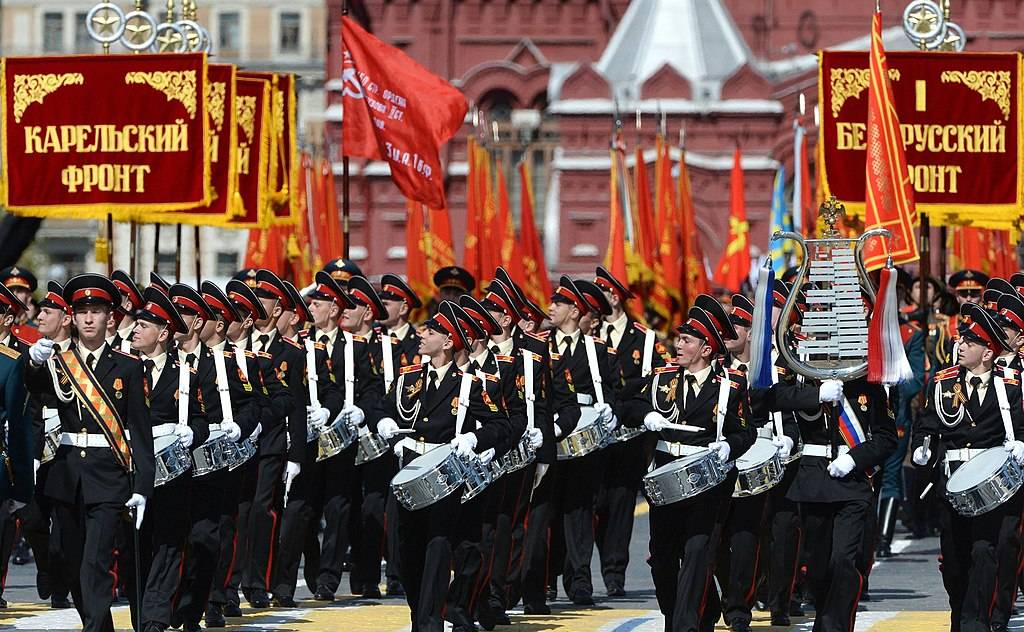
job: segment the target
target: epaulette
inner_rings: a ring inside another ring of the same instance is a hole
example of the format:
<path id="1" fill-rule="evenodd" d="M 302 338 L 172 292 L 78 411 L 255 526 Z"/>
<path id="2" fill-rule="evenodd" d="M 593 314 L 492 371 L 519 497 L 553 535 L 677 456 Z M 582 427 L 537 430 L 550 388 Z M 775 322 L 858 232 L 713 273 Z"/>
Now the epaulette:
<path id="1" fill-rule="evenodd" d="M 495 355 L 495 360 L 499 362 L 510 362 L 508 363 L 514 362 L 514 357 L 510 356 L 500 355 Z"/>
<path id="2" fill-rule="evenodd" d="M 596 336 L 591 336 L 595 343 L 597 343 L 608 346 L 608 344 L 604 339 Z"/>
<path id="3" fill-rule="evenodd" d="M 606 349 L 608 353 L 617 355 L 618 351 L 617 348 L 608 346 Z"/>
<path id="4" fill-rule="evenodd" d="M 471 373 L 467 373 L 460 370 L 458 370 L 458 377 L 461 379 L 462 376 L 467 375 L 474 381 L 480 381 L 480 378 L 475 374 Z"/>
<path id="5" fill-rule="evenodd" d="M 1011 378 L 1016 378 L 1020 371 L 1012 367 L 1006 366 L 1007 367 L 1002 367 L 1002 371 L 1004 376 L 1004 380 L 1008 375 Z"/>
<path id="6" fill-rule="evenodd" d="M 523 352 L 530 354 L 534 362 L 542 362 L 544 358 L 540 355 L 527 349 L 522 349 Z"/>
<path id="7" fill-rule="evenodd" d="M 482 374 L 488 381 L 499 382 L 500 382 L 500 378 L 496 375 L 491 374 L 487 373 L 482 373 Z"/>
<path id="8" fill-rule="evenodd" d="M 638 322 L 634 322 L 633 325 L 634 328 L 641 333 L 645 333 L 648 329 L 647 327 L 643 325 Z"/>
<path id="9" fill-rule="evenodd" d="M 324 343 L 318 342 L 314 342 L 314 348 L 320 350 L 326 350 L 326 346 Z"/>
<path id="10" fill-rule="evenodd" d="M 140 358 L 136 356 L 129 353 L 124 352 L 119 349 L 111 347 L 110 349 L 111 351 L 127 358 L 141 362 Z"/>
<path id="11" fill-rule="evenodd" d="M 366 337 L 365 337 L 361 335 L 356 335 L 354 333 L 352 337 L 354 342 L 361 342 L 365 343 L 367 341 Z"/>
<path id="12" fill-rule="evenodd" d="M 197 368 L 193 367 L 189 367 L 189 370 L 192 375 L 196 375 L 198 372 Z"/>
<path id="13" fill-rule="evenodd" d="M 546 329 L 545 331 L 538 333 L 523 331 L 523 334 L 541 342 L 547 342 L 549 333 Z"/>
<path id="14" fill-rule="evenodd" d="M 271 359 L 274 357 L 269 353 L 261 351 L 255 353 L 259 357 L 267 359 Z"/>
<path id="15" fill-rule="evenodd" d="M 960 366 L 952 366 L 937 372 L 934 377 L 935 381 L 957 377 L 959 374 Z"/>
<path id="16" fill-rule="evenodd" d="M 298 342 L 287 337 L 281 336 L 282 340 L 294 347 L 301 350 L 303 349 L 302 345 Z"/>
<path id="17" fill-rule="evenodd" d="M 655 368 L 654 371 L 655 374 L 660 374 L 679 371 L 678 370 L 680 366 L 676 365 L 669 364 L 662 367 Z"/>
<path id="18" fill-rule="evenodd" d="M 1003 379 L 1004 384 L 1008 384 L 1012 385 L 1017 386 L 1021 383 L 1018 379 L 1006 378 Z"/>
<path id="19" fill-rule="evenodd" d="M 0 353 L 12 359 L 18 360 L 21 356 L 17 351 L 6 345 L 0 344 Z"/>
<path id="20" fill-rule="evenodd" d="M 745 377 L 745 373 L 741 371 L 727 367 L 726 370 L 730 375 L 740 376 Z"/>
<path id="21" fill-rule="evenodd" d="M 402 375 L 410 373 L 421 370 L 423 368 L 421 364 L 416 364 L 403 367 L 399 368 L 399 374 Z"/>
<path id="22" fill-rule="evenodd" d="M 222 353 L 224 358 L 231 358 L 231 359 L 235 358 L 234 352 L 226 350 L 224 350 L 220 352 Z M 250 352 L 244 352 L 247 354 Z"/>
<path id="23" fill-rule="evenodd" d="M 243 350 L 243 354 L 247 357 L 249 358 L 253 358 L 257 357 L 255 352 L 254 352 L 250 350 Z"/>

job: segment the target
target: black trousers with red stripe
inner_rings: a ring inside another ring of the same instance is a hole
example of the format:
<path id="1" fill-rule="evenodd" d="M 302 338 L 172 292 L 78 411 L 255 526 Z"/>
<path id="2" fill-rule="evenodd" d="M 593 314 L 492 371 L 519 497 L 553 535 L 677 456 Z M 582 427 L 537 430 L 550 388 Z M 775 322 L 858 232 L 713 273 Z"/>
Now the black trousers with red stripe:
<path id="1" fill-rule="evenodd" d="M 1010 499 L 1017 504 L 1017 510 L 1008 510 L 1001 521 L 997 547 L 998 571 L 997 569 L 998 588 L 991 616 L 991 623 L 1007 625 L 1011 616 L 1018 587 L 1017 579 L 1021 567 L 1022 541 L 1022 523 L 1021 508 L 1024 504 L 1018 499 Z M 1021 496 L 1023 492 L 1018 492 L 1017 496 Z"/>
<path id="2" fill-rule="evenodd" d="M 242 524 L 241 497 L 245 480 L 256 465 L 251 461 L 225 475 L 223 493 L 221 500 L 219 520 L 219 553 L 209 595 L 209 602 L 222 606 L 228 603 L 238 604 L 239 599 L 237 587 L 240 576 L 237 570 L 239 546 L 243 539 L 240 529 Z M 233 577 L 236 582 L 232 589 L 231 584 Z M 205 611 L 205 604 L 198 610 Z"/>
<path id="3" fill-rule="evenodd" d="M 602 456 L 605 462 L 601 475 L 602 479 L 598 492 L 595 511 L 597 521 L 595 540 L 599 553 L 604 584 L 608 590 L 624 588 L 638 493 L 653 452 L 651 432 L 624 443 L 616 443 L 602 450 Z"/>
<path id="4" fill-rule="evenodd" d="M 273 556 L 278 533 L 283 500 L 283 484 L 282 479 L 286 456 L 274 454 L 259 454 L 257 458 L 255 486 L 245 532 L 247 540 L 244 550 L 246 554 L 246 563 L 242 566 L 241 587 L 246 594 L 255 591 L 270 592 L 271 588 Z"/>
<path id="5" fill-rule="evenodd" d="M 522 548 L 523 532 L 534 474 L 534 466 L 528 466 L 518 471 L 506 474 L 499 479 L 500 491 L 496 498 L 497 505 L 494 513 L 485 517 L 483 528 L 486 551 L 490 558 L 490 570 L 484 593 L 494 611 L 504 611 L 512 606 L 511 584 L 518 581 L 522 564 Z M 515 591 L 517 601 L 519 592 L 517 587 Z"/>
<path id="6" fill-rule="evenodd" d="M 190 471 L 178 479 L 156 488 L 147 504 L 144 529 L 141 535 L 146 541 L 141 547 L 149 552 L 143 556 L 148 562 L 148 570 L 143 566 L 145 578 L 141 612 L 141 621 L 143 629 L 149 624 L 157 624 L 161 627 L 169 627 L 175 595 L 178 589 L 190 527 L 190 515 L 189 498 L 191 490 Z"/>
<path id="7" fill-rule="evenodd" d="M 559 544 L 553 541 L 561 534 L 553 534 L 552 529 L 558 507 L 556 494 L 559 488 L 558 479 L 561 463 L 550 464 L 536 464 L 533 469 L 534 473 L 540 468 L 547 468 L 538 485 L 532 492 L 526 522 L 526 526 L 520 588 L 524 605 L 537 606 L 545 604 L 547 584 L 552 577 L 549 571 L 552 545 Z"/>
<path id="8" fill-rule="evenodd" d="M 853 632 L 862 586 L 863 577 L 858 567 L 868 513 L 876 510 L 870 500 L 853 500 L 829 503 L 801 503 L 804 538 L 804 550 L 807 563 L 807 585 L 814 597 L 816 613 L 813 631 L 818 632 Z"/>
<path id="9" fill-rule="evenodd" d="M 187 539 L 187 551 L 175 604 L 175 620 L 197 625 L 203 615 L 211 593 L 221 551 L 221 519 L 226 495 L 231 491 L 232 479 L 237 479 L 235 473 L 221 471 L 193 479 L 190 499 L 190 524 Z M 237 508 L 237 497 L 233 495 L 234 500 Z M 231 513 L 233 518 L 234 508 Z"/>
<path id="10" fill-rule="evenodd" d="M 722 539 L 718 549 L 716 575 L 724 594 L 724 617 L 729 626 L 738 622 L 750 623 L 759 567 L 761 563 L 760 536 L 766 524 L 768 491 L 755 496 L 736 498 L 732 500 Z"/>
<path id="11" fill-rule="evenodd" d="M 728 512 L 736 476 L 733 469 L 725 480 L 713 489 L 688 500 L 661 506 L 652 506 L 650 513 L 650 565 L 659 607 L 665 618 L 665 632 L 690 632 L 712 630 L 721 613 L 721 603 L 713 582 L 715 562 L 714 558 Z"/>

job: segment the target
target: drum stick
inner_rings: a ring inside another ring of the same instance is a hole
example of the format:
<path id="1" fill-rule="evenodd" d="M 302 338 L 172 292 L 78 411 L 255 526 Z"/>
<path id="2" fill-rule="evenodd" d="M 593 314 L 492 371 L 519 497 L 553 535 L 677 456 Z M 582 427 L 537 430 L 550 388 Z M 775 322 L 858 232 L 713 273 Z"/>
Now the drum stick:
<path id="1" fill-rule="evenodd" d="M 398 429 L 395 434 L 413 434 L 414 430 L 410 428 L 411 429 Z"/>
<path id="2" fill-rule="evenodd" d="M 287 477 L 285 485 L 285 489 L 283 497 L 283 507 L 287 507 L 288 502 L 288 498 L 292 481 L 292 477 Z"/>
<path id="3" fill-rule="evenodd" d="M 674 430 L 688 432 L 699 432 L 704 429 L 699 427 L 683 424 L 669 423 L 664 423 L 664 428 L 670 430 Z"/>
<path id="4" fill-rule="evenodd" d="M 926 486 L 922 492 L 919 497 L 920 500 L 923 500 L 925 498 L 932 488 L 934 484 L 933 482 L 929 482 Z"/>

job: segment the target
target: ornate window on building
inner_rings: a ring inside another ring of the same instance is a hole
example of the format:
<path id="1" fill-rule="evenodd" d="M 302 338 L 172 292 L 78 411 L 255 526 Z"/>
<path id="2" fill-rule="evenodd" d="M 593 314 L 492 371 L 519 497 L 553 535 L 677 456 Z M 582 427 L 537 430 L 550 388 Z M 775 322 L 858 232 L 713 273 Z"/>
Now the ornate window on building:
<path id="1" fill-rule="evenodd" d="M 64 52 L 64 14 L 61 12 L 45 12 L 43 15 L 43 51 L 49 53 L 57 53 Z"/>
<path id="2" fill-rule="evenodd" d="M 301 38 L 302 34 L 301 23 L 301 14 L 297 12 L 292 12 L 283 12 L 279 14 L 279 33 L 278 38 L 279 52 L 285 54 L 299 54 L 301 51 Z"/>
<path id="3" fill-rule="evenodd" d="M 223 56 L 236 58 L 240 56 L 241 48 L 241 17 L 239 12 L 235 11 L 222 12 L 218 14 L 217 19 L 218 36 L 217 43 L 217 53 Z"/>

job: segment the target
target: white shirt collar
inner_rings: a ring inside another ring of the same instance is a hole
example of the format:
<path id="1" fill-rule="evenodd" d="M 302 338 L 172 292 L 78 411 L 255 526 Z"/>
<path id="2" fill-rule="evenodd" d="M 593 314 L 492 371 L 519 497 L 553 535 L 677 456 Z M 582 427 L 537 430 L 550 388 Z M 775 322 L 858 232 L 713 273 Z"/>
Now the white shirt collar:
<path id="1" fill-rule="evenodd" d="M 218 343 L 210 346 L 211 350 L 215 352 L 221 352 L 225 350 L 227 345 L 227 339 L 225 338 Z"/>
<path id="2" fill-rule="evenodd" d="M 448 362 L 448 363 L 439 368 L 435 369 L 432 364 L 428 364 L 428 373 L 433 370 L 438 376 L 438 381 L 442 381 L 451 368 L 454 362 Z"/>
<path id="3" fill-rule="evenodd" d="M 406 323 L 399 327 L 389 330 L 388 333 L 393 335 L 399 340 L 404 340 L 406 337 L 411 326 L 407 321 Z"/>
<path id="4" fill-rule="evenodd" d="M 628 322 L 628 316 L 624 311 L 616 320 L 610 322 L 606 321 L 604 329 L 607 329 L 607 325 L 611 325 L 614 329 L 615 332 L 619 333 L 624 332 L 626 326 Z"/>
<path id="5" fill-rule="evenodd" d="M 78 341 L 77 346 L 80 354 L 83 361 L 86 361 L 89 354 L 93 354 L 97 362 L 104 352 L 108 344 L 106 343 L 95 351 L 90 351 L 81 344 L 82 343 Z"/>
<path id="6" fill-rule="evenodd" d="M 694 373 L 684 369 L 684 380 L 687 375 L 694 375 L 696 379 L 696 391 L 700 390 L 712 371 L 713 367 L 710 365 Z"/>
<path id="7" fill-rule="evenodd" d="M 507 356 L 511 356 L 513 352 L 514 344 L 514 339 L 511 337 L 503 341 L 498 343 L 493 343 L 498 347 L 499 355 Z"/>

